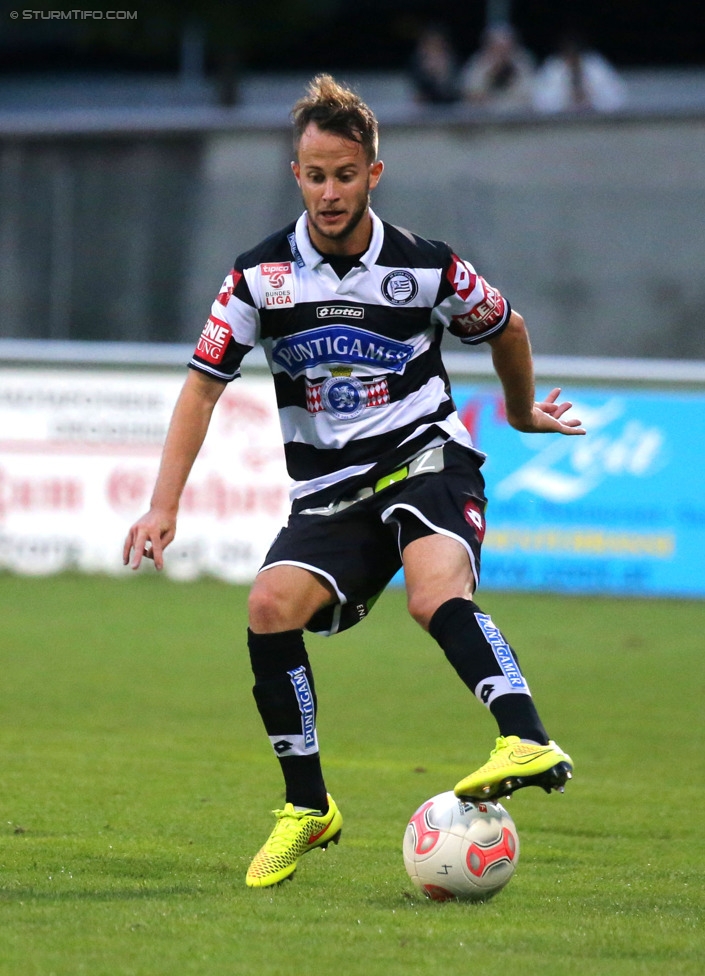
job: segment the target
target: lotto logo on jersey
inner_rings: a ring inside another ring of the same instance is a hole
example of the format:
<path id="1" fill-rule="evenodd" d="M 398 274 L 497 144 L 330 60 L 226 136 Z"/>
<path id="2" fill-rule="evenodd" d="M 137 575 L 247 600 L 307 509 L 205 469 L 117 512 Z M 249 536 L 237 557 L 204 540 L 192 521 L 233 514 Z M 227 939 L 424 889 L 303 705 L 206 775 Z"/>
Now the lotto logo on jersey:
<path id="1" fill-rule="evenodd" d="M 463 301 L 467 301 L 476 286 L 477 280 L 477 276 L 472 266 L 461 259 L 454 254 L 446 276 L 454 290 Z"/>
<path id="2" fill-rule="evenodd" d="M 234 268 L 233 268 L 224 281 L 216 300 L 222 305 L 226 307 L 239 281 L 242 277 L 242 274 Z"/>
<path id="3" fill-rule="evenodd" d="M 220 364 L 229 340 L 232 334 L 231 327 L 225 322 L 210 315 L 205 325 L 196 348 L 196 355 L 214 365 Z"/>
<path id="4" fill-rule="evenodd" d="M 264 263 L 259 266 L 263 280 L 265 307 L 270 308 L 281 308 L 294 305 L 294 292 L 292 267 L 291 262 L 279 262 L 275 263 Z"/>

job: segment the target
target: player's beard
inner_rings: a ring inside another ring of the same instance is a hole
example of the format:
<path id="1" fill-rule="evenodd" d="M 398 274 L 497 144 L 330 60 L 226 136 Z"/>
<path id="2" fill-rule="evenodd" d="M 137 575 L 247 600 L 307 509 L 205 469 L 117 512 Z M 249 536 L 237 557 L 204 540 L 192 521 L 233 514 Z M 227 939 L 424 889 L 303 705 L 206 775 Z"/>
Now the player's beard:
<path id="1" fill-rule="evenodd" d="M 331 241 L 343 241 L 352 235 L 357 228 L 367 212 L 370 204 L 370 194 L 368 190 L 364 197 L 352 212 L 349 218 L 342 228 L 334 229 L 328 229 L 318 223 L 310 208 L 307 211 L 307 218 L 309 223 L 320 237 L 324 238 Z"/>

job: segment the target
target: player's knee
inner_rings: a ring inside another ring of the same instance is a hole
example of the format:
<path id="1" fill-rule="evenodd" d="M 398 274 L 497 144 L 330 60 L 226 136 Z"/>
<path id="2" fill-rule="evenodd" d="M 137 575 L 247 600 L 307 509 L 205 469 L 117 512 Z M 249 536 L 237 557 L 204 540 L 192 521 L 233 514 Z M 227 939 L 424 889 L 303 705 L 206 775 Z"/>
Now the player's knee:
<path id="1" fill-rule="evenodd" d="M 409 594 L 407 603 L 408 611 L 413 619 L 425 630 L 428 631 L 430 621 L 438 606 L 438 602 L 430 599 L 426 594 L 420 593 Z"/>
<path id="2" fill-rule="evenodd" d="M 408 596 L 407 606 L 411 616 L 425 631 L 429 631 L 431 621 L 439 607 L 455 597 L 471 603 L 473 592 L 469 586 L 460 592 L 440 593 L 435 590 L 427 592 L 417 590 Z"/>
<path id="3" fill-rule="evenodd" d="M 280 594 L 270 587 L 265 585 L 255 585 L 249 595 L 248 604 L 249 624 L 252 630 L 258 633 L 275 633 L 291 629 L 298 625 L 289 623 L 290 609 Z"/>

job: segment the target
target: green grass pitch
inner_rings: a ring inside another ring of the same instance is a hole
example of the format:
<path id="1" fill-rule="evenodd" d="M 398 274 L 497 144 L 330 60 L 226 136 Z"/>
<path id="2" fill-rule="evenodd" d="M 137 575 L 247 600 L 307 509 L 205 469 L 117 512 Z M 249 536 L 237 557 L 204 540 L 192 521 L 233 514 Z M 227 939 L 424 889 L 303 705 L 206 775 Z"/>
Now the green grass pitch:
<path id="1" fill-rule="evenodd" d="M 413 809 L 486 759 L 496 731 L 490 716 L 465 690 L 435 644 L 407 616 L 401 591 L 387 592 L 364 624 L 336 638 L 309 640 L 320 703 L 319 726 L 328 785 L 346 817 L 341 844 L 303 857 L 293 882 L 255 892 L 243 885 L 247 863 L 272 827 L 271 809 L 282 804 L 280 774 L 256 715 L 244 639 L 246 590 L 215 581 L 176 584 L 149 572 L 119 579 L 64 576 L 37 580 L 0 575 L 0 742 L 0 976 L 251 976 L 295 976 L 300 973 L 378 976 L 480 971 L 588 976 L 701 975 L 705 966 L 703 764 L 705 666 L 702 645 L 704 604 L 685 601 L 644 601 L 485 593 L 478 600 L 515 644 L 548 730 L 573 757 L 577 771 L 564 796 L 525 789 L 507 803 L 523 843 L 519 867 L 509 886 L 487 904 L 431 903 L 417 896 L 404 870 L 400 841 Z"/>

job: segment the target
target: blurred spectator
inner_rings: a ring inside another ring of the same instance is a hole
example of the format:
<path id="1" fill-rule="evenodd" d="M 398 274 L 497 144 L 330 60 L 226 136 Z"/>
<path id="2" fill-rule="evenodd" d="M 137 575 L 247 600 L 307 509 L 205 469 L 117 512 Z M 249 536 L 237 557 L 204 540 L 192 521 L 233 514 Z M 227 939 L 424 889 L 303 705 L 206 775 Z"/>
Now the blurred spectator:
<path id="1" fill-rule="evenodd" d="M 532 55 L 522 47 L 513 28 L 507 24 L 497 24 L 486 28 L 481 46 L 465 65 L 462 76 L 462 85 L 465 98 L 475 104 L 498 110 L 509 110 L 531 106 L 535 65 Z"/>
<path id="2" fill-rule="evenodd" d="M 548 113 L 552 112 L 590 110 L 611 111 L 620 108 L 626 102 L 626 91 L 624 83 L 616 71 L 602 55 L 593 50 L 587 49 L 579 34 L 572 32 L 565 35 L 556 54 L 547 59 L 537 73 L 534 96 L 534 105 L 537 110 Z"/>
<path id="3" fill-rule="evenodd" d="M 410 75 L 416 100 L 421 103 L 451 104 L 459 101 L 462 97 L 459 79 L 460 66 L 454 49 L 443 27 L 439 25 L 427 25 L 420 34 L 411 60 Z"/>

